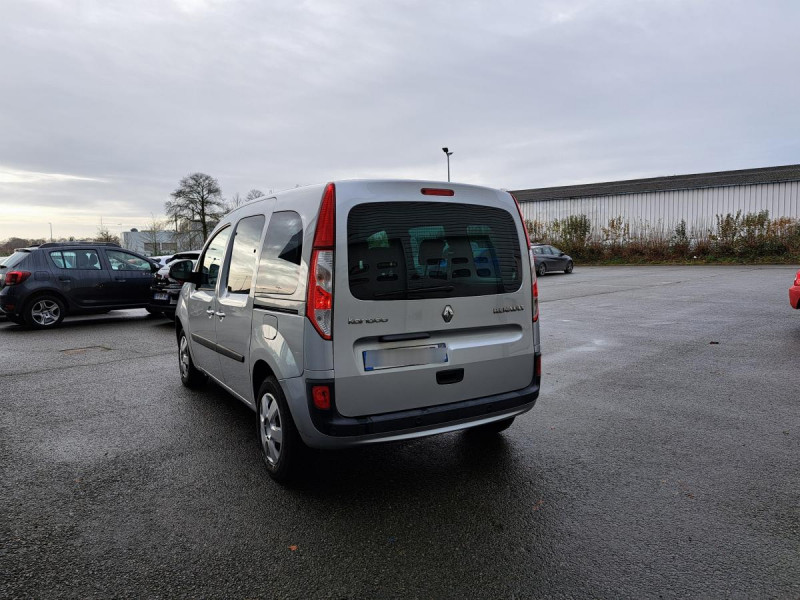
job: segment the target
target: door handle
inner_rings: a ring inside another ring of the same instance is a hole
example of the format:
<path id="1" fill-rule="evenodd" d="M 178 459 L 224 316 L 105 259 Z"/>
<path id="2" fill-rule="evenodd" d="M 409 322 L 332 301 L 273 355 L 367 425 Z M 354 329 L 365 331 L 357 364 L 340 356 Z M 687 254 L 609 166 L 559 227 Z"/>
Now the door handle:
<path id="1" fill-rule="evenodd" d="M 67 282 L 71 281 L 71 278 L 67 277 L 58 277 L 58 280 L 62 282 Z"/>
<path id="2" fill-rule="evenodd" d="M 126 281 L 126 278 L 120 278 L 118 277 L 114 279 L 117 281 L 124 282 Z"/>
<path id="3" fill-rule="evenodd" d="M 211 308 L 206 309 L 206 311 L 208 315 L 209 320 L 210 319 L 214 317 L 215 311 Z"/>
<path id="4" fill-rule="evenodd" d="M 217 312 L 215 313 L 219 318 L 221 322 L 224 319 L 225 315 L 225 313 L 223 312 Z"/>

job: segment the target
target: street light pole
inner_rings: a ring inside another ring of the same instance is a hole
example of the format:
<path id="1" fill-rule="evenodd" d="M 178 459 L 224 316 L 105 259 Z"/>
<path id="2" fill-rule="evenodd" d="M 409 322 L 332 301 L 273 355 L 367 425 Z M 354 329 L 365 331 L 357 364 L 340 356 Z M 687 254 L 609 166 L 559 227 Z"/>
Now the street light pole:
<path id="1" fill-rule="evenodd" d="M 445 154 L 446 154 L 447 160 L 447 181 L 450 182 L 450 156 L 454 153 L 450 151 L 449 151 L 448 147 L 443 147 L 442 149 Z"/>
<path id="2" fill-rule="evenodd" d="M 50 242 L 53 242 L 53 235 L 52 228 L 52 224 L 53 223 L 49 222 L 50 230 Z"/>

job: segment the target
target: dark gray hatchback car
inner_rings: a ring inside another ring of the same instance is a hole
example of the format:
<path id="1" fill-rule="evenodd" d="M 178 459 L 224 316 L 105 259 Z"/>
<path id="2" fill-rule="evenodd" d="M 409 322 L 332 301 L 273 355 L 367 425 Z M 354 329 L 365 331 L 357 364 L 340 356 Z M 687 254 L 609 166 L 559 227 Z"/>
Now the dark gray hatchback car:
<path id="1" fill-rule="evenodd" d="M 51 328 L 59 325 L 67 314 L 94 313 L 117 309 L 148 308 L 150 300 L 150 286 L 158 265 L 150 259 L 112 243 L 48 243 L 35 247 L 17 249 L 0 267 L 0 311 L 12 321 L 34 328 Z"/>
<path id="2" fill-rule="evenodd" d="M 568 255 L 557 248 L 546 244 L 532 244 L 531 247 L 534 254 L 537 275 L 541 277 L 549 272 L 556 271 L 562 271 L 567 274 L 572 272 L 574 267 L 573 259 Z"/>

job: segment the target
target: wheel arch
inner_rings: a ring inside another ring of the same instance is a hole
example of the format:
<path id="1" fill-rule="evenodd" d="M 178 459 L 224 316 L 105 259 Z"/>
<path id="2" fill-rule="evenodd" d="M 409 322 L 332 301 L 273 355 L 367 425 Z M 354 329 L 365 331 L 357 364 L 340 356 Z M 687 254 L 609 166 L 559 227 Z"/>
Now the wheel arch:
<path id="1" fill-rule="evenodd" d="M 264 380 L 271 376 L 277 378 L 274 370 L 264 359 L 258 359 L 254 364 L 252 370 L 252 380 L 254 404 L 257 410 L 259 401 L 258 392 Z"/>
<path id="2" fill-rule="evenodd" d="M 20 312 L 21 316 L 27 310 L 29 306 L 39 298 L 43 296 L 55 296 L 64 306 L 65 317 L 72 309 L 71 304 L 65 295 L 61 291 L 51 288 L 45 288 L 41 289 L 38 289 L 32 292 L 23 300 Z"/>

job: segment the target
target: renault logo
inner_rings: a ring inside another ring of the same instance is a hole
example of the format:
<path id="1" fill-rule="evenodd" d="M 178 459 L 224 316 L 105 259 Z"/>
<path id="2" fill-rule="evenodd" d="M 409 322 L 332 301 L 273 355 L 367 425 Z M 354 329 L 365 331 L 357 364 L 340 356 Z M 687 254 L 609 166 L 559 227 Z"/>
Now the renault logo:
<path id="1" fill-rule="evenodd" d="M 444 309 L 442 315 L 442 317 L 446 323 L 449 323 L 452 319 L 454 315 L 454 311 L 450 305 L 447 305 Z"/>

